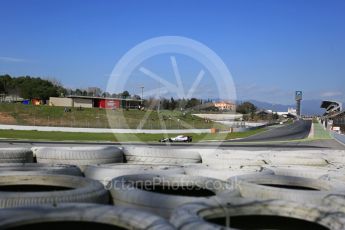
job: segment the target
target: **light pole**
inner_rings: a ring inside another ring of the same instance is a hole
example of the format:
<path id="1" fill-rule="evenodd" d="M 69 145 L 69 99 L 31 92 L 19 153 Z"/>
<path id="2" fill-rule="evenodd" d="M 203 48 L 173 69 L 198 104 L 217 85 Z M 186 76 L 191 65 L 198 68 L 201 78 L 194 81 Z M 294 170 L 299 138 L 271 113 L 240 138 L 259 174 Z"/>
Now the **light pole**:
<path id="1" fill-rule="evenodd" d="M 144 86 L 140 86 L 141 90 L 141 103 L 143 106 L 143 94 Z"/>

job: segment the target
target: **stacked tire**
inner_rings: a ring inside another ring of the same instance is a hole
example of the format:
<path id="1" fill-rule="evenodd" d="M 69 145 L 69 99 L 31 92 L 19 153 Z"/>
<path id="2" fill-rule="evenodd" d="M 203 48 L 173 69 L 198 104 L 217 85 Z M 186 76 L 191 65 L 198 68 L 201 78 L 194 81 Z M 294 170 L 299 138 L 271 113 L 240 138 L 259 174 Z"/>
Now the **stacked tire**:
<path id="1" fill-rule="evenodd" d="M 192 151 L 181 149 L 169 149 L 153 147 L 143 147 L 139 146 L 137 147 L 124 147 L 124 153 L 125 159 L 127 163 L 144 164 L 180 164 L 197 163 L 201 163 L 201 158 L 200 154 L 196 151 Z"/>
<path id="2" fill-rule="evenodd" d="M 0 163 L 29 163 L 33 162 L 33 153 L 30 148 L 0 148 Z"/>
<path id="3" fill-rule="evenodd" d="M 80 228 L 159 229 L 216 229 L 251 228 L 332 229 L 336 230 L 345 228 L 345 172 L 342 160 L 345 153 L 338 151 L 333 155 L 326 151 L 311 150 L 307 151 L 253 151 L 218 149 L 176 149 L 156 147 L 130 146 L 119 148 L 112 146 L 101 146 L 79 147 L 54 147 L 14 148 L 0 149 L 0 228 L 26 228 L 33 229 L 46 228 Z"/>
<path id="4" fill-rule="evenodd" d="M 98 147 L 89 146 L 91 147 L 43 147 L 36 149 L 35 153 L 36 157 L 38 163 L 55 164 L 70 164 L 79 166 L 83 170 L 87 165 L 94 164 L 123 163 L 123 154 L 122 150 L 114 146 Z"/>

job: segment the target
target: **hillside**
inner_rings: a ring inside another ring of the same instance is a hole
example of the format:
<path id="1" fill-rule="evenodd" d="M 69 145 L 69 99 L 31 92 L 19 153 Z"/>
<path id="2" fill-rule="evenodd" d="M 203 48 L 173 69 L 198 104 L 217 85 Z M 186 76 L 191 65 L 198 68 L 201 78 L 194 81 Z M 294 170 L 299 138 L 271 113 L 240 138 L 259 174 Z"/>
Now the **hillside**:
<path id="1" fill-rule="evenodd" d="M 138 128 L 149 129 L 184 129 L 188 128 L 207 129 L 213 127 L 223 129 L 227 129 L 224 125 L 210 121 L 205 121 L 204 119 L 194 116 L 189 113 L 185 115 L 178 111 L 160 110 L 159 114 L 156 110 L 143 111 L 137 110 L 107 110 L 95 108 L 84 108 L 81 110 L 72 107 L 70 112 L 64 112 L 64 107 L 39 106 L 16 104 L 4 104 L 0 104 L 0 124 L 24 125 L 45 126 L 81 127 L 96 128 L 110 128 L 109 122 L 111 122 L 111 128 L 129 128 L 134 129 Z"/>
<path id="2" fill-rule="evenodd" d="M 320 108 L 321 102 L 323 100 L 302 100 L 301 109 L 303 111 L 301 111 L 303 115 L 322 115 L 324 112 L 324 110 Z M 294 104 L 287 105 L 279 104 L 275 104 L 254 100 L 248 100 L 256 106 L 261 109 L 277 111 L 282 112 L 286 111 L 291 107 L 295 108 L 297 106 Z"/>

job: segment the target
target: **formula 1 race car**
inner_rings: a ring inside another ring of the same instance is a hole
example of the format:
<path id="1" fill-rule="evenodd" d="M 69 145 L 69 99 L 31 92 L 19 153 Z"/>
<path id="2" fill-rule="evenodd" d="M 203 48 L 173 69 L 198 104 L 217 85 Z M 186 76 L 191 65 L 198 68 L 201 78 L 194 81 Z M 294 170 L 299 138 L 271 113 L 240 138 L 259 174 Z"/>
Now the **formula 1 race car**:
<path id="1" fill-rule="evenodd" d="M 164 138 L 159 140 L 159 142 L 192 142 L 192 136 L 190 136 L 178 135 L 178 136 L 170 138 Z"/>

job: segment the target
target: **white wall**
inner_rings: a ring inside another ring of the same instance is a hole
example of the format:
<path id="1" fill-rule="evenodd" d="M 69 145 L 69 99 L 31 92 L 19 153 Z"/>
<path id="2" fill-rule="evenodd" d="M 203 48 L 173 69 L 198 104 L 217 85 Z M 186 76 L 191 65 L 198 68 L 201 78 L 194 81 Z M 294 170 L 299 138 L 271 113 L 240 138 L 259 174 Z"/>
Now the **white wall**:
<path id="1" fill-rule="evenodd" d="M 73 101 L 74 107 L 91 108 L 93 107 L 93 103 L 92 99 L 78 98 L 73 98 Z"/>
<path id="2" fill-rule="evenodd" d="M 49 101 L 49 105 L 51 106 L 55 106 L 72 107 L 73 105 L 73 100 L 70 98 L 53 97 L 50 97 Z"/>

